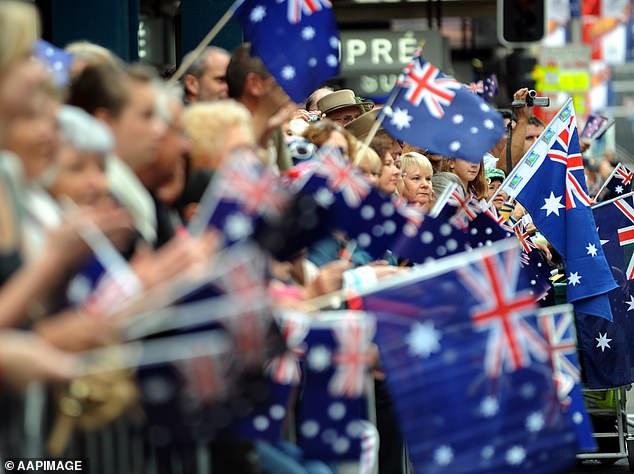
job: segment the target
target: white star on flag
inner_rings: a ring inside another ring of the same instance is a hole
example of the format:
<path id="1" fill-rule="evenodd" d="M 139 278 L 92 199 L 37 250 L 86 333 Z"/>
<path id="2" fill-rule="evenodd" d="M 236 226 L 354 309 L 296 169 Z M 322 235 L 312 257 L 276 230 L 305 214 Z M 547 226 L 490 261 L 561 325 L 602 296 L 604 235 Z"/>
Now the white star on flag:
<path id="1" fill-rule="evenodd" d="M 483 417 L 488 418 L 495 416 L 499 410 L 499 404 L 496 398 L 491 396 L 487 396 L 481 401 L 479 408 L 480 413 Z"/>
<path id="2" fill-rule="evenodd" d="M 526 427 L 528 431 L 534 433 L 539 431 L 543 428 L 544 424 L 544 419 L 542 414 L 538 412 L 534 412 L 527 417 L 526 422 Z"/>
<path id="3" fill-rule="evenodd" d="M 609 344 L 612 340 L 613 339 L 607 338 L 607 332 L 602 335 L 599 331 L 599 337 L 594 339 L 598 342 L 596 348 L 601 348 L 601 349 L 603 353 L 606 347 L 610 349 L 612 348 Z"/>
<path id="4" fill-rule="evenodd" d="M 251 220 L 248 217 L 241 213 L 236 213 L 228 216 L 225 225 L 225 231 L 228 237 L 233 240 L 240 240 L 252 233 L 253 229 Z"/>
<path id="5" fill-rule="evenodd" d="M 424 323 L 415 322 L 406 338 L 406 342 L 409 347 L 410 354 L 416 355 L 425 358 L 429 357 L 433 353 L 439 351 L 441 347 L 439 343 L 440 337 L 440 333 L 436 331 L 432 322 L 428 321 Z"/>
<path id="6" fill-rule="evenodd" d="M 327 347 L 323 346 L 317 346 L 311 349 L 306 359 L 307 359 L 308 364 L 313 370 L 318 371 L 322 371 L 329 367 L 331 363 L 331 353 Z"/>
<path id="7" fill-rule="evenodd" d="M 407 109 L 402 109 L 398 106 L 395 110 L 385 111 L 391 118 L 390 120 L 392 124 L 399 128 L 399 130 L 410 127 L 410 122 L 412 121 L 413 117 L 409 115 Z"/>
<path id="8" fill-rule="evenodd" d="M 251 22 L 253 23 L 257 23 L 263 20 L 266 15 L 266 9 L 263 5 L 258 5 L 251 10 L 250 17 L 249 17 Z"/>
<path id="9" fill-rule="evenodd" d="M 315 29 L 310 26 L 306 26 L 308 27 L 303 28 L 301 34 L 302 38 L 307 41 L 312 40 L 315 36 Z"/>
<path id="10" fill-rule="evenodd" d="M 563 196 L 555 196 L 553 192 L 551 191 L 549 198 L 545 198 L 545 204 L 541 208 L 542 210 L 546 210 L 548 216 L 553 213 L 559 216 L 559 209 L 565 208 L 565 206 L 561 204 L 561 200 Z"/>
<path id="11" fill-rule="evenodd" d="M 434 459 L 437 464 L 443 466 L 450 464 L 452 461 L 454 456 L 453 451 L 450 447 L 446 445 L 442 445 L 437 448 L 434 453 Z"/>
<path id="12" fill-rule="evenodd" d="M 628 312 L 634 310 L 634 296 L 630 296 L 630 301 L 624 301 L 624 303 L 628 305 L 628 309 L 627 310 Z"/>
<path id="13" fill-rule="evenodd" d="M 323 207 L 326 208 L 330 207 L 335 201 L 334 195 L 329 189 L 321 187 L 314 195 L 314 197 L 317 203 Z"/>
<path id="14" fill-rule="evenodd" d="M 623 191 L 623 187 L 621 185 L 617 185 L 615 188 L 615 192 L 618 194 L 621 194 Z"/>
<path id="15" fill-rule="evenodd" d="M 519 446 L 514 446 L 506 452 L 505 458 L 507 462 L 511 465 L 517 465 L 521 464 L 524 460 L 526 456 L 526 450 Z"/>
<path id="16" fill-rule="evenodd" d="M 600 245 L 602 246 L 610 241 L 609 240 L 609 239 L 604 240 L 600 239 Z M 599 234 L 599 227 L 596 228 L 597 234 Z"/>
<path id="17" fill-rule="evenodd" d="M 338 60 L 336 56 L 332 54 L 326 57 L 326 63 L 331 67 L 337 67 L 338 63 Z"/>
<path id="18" fill-rule="evenodd" d="M 288 65 L 282 69 L 281 74 L 282 77 L 287 80 L 292 80 L 295 76 L 296 73 L 294 68 L 292 66 Z"/>
<path id="19" fill-rule="evenodd" d="M 573 287 L 580 283 L 582 276 L 579 275 L 578 272 L 571 272 L 568 277 L 568 284 L 573 286 Z"/>
<path id="20" fill-rule="evenodd" d="M 597 256 L 597 249 L 595 245 L 591 243 L 590 242 L 586 248 L 588 256 L 589 255 L 593 256 L 593 257 Z"/>

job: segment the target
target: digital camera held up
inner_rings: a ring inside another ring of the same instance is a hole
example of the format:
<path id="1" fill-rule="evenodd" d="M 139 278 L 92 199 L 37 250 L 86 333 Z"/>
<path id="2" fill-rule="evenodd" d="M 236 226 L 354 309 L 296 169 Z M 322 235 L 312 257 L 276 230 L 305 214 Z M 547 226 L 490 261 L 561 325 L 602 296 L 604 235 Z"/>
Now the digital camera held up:
<path id="1" fill-rule="evenodd" d="M 531 107 L 550 107 L 550 99 L 547 97 L 538 97 L 536 90 L 529 90 L 525 101 L 517 100 L 512 102 L 512 107 L 522 107 L 526 106 Z"/>

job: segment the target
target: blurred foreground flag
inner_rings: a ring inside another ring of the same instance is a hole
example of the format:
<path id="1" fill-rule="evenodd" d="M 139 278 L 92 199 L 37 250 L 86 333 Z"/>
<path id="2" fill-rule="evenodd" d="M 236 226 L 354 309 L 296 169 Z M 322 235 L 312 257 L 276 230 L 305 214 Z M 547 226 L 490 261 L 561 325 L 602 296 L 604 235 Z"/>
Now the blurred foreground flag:
<path id="1" fill-rule="evenodd" d="M 416 471 L 427 473 L 462 473 L 563 472 L 575 462 L 577 435 L 573 421 L 564 413 L 557 392 L 547 344 L 540 330 L 535 303 L 520 267 L 518 243 L 506 238 L 485 248 L 443 259 L 415 270 L 410 274 L 387 281 L 372 294 L 363 297 L 364 309 L 377 315 L 377 339 L 389 386 Z"/>
<path id="2" fill-rule="evenodd" d="M 612 319 L 607 293 L 616 286 L 603 252 L 590 206 L 591 202 L 587 192 L 576 124 L 575 110 L 571 98 L 562 108 L 500 187 L 511 198 L 517 198 L 531 215 L 535 225 L 565 260 L 568 281 L 567 296 L 569 302 L 574 303 L 576 312 Z"/>
<path id="3" fill-rule="evenodd" d="M 402 73 L 392 93 L 397 95 L 392 105 L 383 109 L 386 116 L 383 122 L 383 127 L 396 138 L 421 147 L 431 152 L 454 158 L 459 158 L 472 162 L 481 162 L 484 155 L 503 137 L 504 129 L 502 117 L 480 97 L 454 79 L 444 75 L 438 68 L 423 59 L 418 51 Z"/>
<path id="4" fill-rule="evenodd" d="M 297 103 L 304 101 L 310 93 L 319 87 L 327 80 L 337 75 L 339 68 L 339 37 L 331 2 L 327 0 L 245 0 L 236 13 L 243 27 L 246 39 L 251 43 L 252 55 L 260 57 L 269 71 L 288 95 Z"/>

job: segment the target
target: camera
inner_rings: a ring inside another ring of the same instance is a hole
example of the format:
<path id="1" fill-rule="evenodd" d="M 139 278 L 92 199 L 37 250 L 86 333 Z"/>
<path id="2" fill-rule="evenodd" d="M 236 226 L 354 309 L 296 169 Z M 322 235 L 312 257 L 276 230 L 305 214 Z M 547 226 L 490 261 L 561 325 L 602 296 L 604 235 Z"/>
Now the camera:
<path id="1" fill-rule="evenodd" d="M 528 95 L 527 93 L 526 101 L 522 101 L 518 100 L 511 103 L 512 107 L 522 107 L 526 106 L 531 107 L 533 106 L 538 107 L 550 107 L 550 99 L 547 97 L 538 97 L 536 90 L 529 90 Z"/>

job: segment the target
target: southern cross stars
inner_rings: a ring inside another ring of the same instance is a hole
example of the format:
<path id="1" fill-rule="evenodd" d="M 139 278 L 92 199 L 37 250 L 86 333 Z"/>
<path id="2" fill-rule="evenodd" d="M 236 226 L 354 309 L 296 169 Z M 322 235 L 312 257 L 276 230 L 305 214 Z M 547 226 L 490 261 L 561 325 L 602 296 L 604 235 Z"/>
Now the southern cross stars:
<path id="1" fill-rule="evenodd" d="M 430 356 L 433 352 L 437 352 L 441 349 L 439 342 L 441 335 L 434 327 L 430 321 L 423 323 L 414 323 L 409 334 L 406 336 L 406 342 L 409 347 L 409 351 L 411 354 L 426 358 Z"/>
<path id="2" fill-rule="evenodd" d="M 394 125 L 400 130 L 410 127 L 410 123 L 413 119 L 413 117 L 409 115 L 407 109 L 403 109 L 397 106 L 395 110 L 386 111 L 386 114 L 391 117 L 390 122 Z"/>
<path id="3" fill-rule="evenodd" d="M 634 296 L 630 296 L 630 301 L 624 301 L 625 304 L 628 305 L 628 309 L 627 310 L 628 312 L 634 310 Z"/>
<path id="4" fill-rule="evenodd" d="M 597 253 L 598 251 L 595 245 L 591 243 L 590 242 L 586 248 L 588 256 L 589 255 L 593 256 L 593 257 L 597 256 Z"/>
<path id="5" fill-rule="evenodd" d="M 608 338 L 607 337 L 607 332 L 602 335 L 599 331 L 599 337 L 594 339 L 597 341 L 597 348 L 601 348 L 601 349 L 603 353 L 606 347 L 610 349 L 612 348 L 609 344 L 609 342 L 613 340 Z"/>
<path id="6" fill-rule="evenodd" d="M 556 197 L 551 190 L 550 196 L 544 199 L 546 203 L 541 208 L 542 210 L 546 210 L 548 216 L 553 213 L 559 216 L 559 209 L 565 208 L 565 206 L 561 204 L 561 200 L 563 196 Z"/>
<path id="7" fill-rule="evenodd" d="M 580 283 L 582 277 L 577 273 L 579 272 L 571 272 L 568 277 L 568 284 L 573 286 L 573 287 Z"/>

